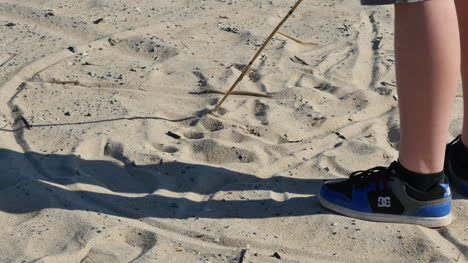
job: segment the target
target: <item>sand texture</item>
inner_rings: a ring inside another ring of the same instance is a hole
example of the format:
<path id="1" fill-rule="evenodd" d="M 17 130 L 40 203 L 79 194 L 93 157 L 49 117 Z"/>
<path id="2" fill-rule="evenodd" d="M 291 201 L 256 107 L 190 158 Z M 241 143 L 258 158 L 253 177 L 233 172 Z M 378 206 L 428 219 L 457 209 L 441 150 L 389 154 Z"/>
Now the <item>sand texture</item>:
<path id="1" fill-rule="evenodd" d="M 374 223 L 342 217 L 321 208 L 316 194 L 323 179 L 346 177 L 349 172 L 391 163 L 397 156 L 399 126 L 393 56 L 393 11 L 391 7 L 362 8 L 356 0 L 306 0 L 280 31 L 317 46 L 303 45 L 279 35 L 275 37 L 237 90 L 266 95 L 233 95 L 224 104 L 218 117 L 207 113 L 223 96 L 212 91 L 227 91 L 272 30 L 295 2 L 291 0 L 137 0 L 0 0 L 0 223 L 0 262 L 139 262 L 464 262 L 468 257 L 468 200 L 454 193 L 454 221 L 451 226 L 437 229 L 408 225 Z M 461 129 L 462 99 L 457 97 L 450 133 L 453 138 Z"/>

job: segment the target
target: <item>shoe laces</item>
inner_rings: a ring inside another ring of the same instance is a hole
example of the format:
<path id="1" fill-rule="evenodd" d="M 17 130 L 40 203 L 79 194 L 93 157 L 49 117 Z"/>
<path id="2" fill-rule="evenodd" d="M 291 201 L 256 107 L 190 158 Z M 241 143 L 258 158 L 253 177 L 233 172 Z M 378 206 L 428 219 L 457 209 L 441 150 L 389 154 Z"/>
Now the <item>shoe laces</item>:
<path id="1" fill-rule="evenodd" d="M 396 174 L 395 170 L 398 164 L 397 162 L 393 162 L 389 167 L 385 167 L 381 166 L 374 167 L 367 170 L 359 171 L 354 172 L 350 174 L 350 180 L 351 184 L 355 185 L 356 188 L 362 188 L 368 186 L 370 182 L 374 182 L 378 191 L 381 191 L 388 188 L 388 178 Z M 383 182 L 383 190 L 380 186 L 380 182 Z"/>

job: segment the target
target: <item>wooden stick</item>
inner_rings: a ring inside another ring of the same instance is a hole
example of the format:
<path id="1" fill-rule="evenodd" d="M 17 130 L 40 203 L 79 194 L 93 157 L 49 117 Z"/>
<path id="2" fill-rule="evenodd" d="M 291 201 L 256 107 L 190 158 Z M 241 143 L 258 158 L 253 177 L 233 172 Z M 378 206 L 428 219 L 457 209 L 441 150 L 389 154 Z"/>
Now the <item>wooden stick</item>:
<path id="1" fill-rule="evenodd" d="M 212 113 L 217 111 L 225 101 L 227 98 L 243 79 L 245 76 L 249 71 L 253 64 L 263 51 L 271 40 L 283 25 L 295 11 L 298 7 L 303 1 L 304 0 L 298 0 L 297 2 L 283 19 L 276 27 L 270 35 L 262 46 L 254 56 L 238 78 L 233 85 L 222 99 L 216 106 L 212 111 Z"/>
<path id="2" fill-rule="evenodd" d="M 59 84 L 63 85 L 68 84 L 79 85 L 83 85 L 78 81 L 64 81 L 54 80 L 47 83 L 55 84 Z"/>
<path id="3" fill-rule="evenodd" d="M 306 45 L 318 45 L 317 43 L 311 42 L 304 42 L 298 39 L 285 34 L 281 32 L 277 32 L 277 34 L 278 34 L 297 43 L 299 44 Z"/>
<path id="4" fill-rule="evenodd" d="M 79 85 L 83 85 L 82 83 L 76 80 L 67 81 L 55 80 L 44 80 L 46 81 L 38 80 L 34 80 L 29 82 L 36 83 L 44 83 L 64 85 L 66 84 Z"/>
<path id="5" fill-rule="evenodd" d="M 272 95 L 265 94 L 253 92 L 243 91 L 232 91 L 231 95 L 238 95 L 251 96 L 268 98 L 272 98 Z M 203 87 L 202 92 L 207 93 L 213 93 L 225 95 L 226 93 L 222 91 L 220 91 L 213 89 L 208 88 L 204 88 Z"/>
<path id="6" fill-rule="evenodd" d="M 10 56 L 10 57 L 0 64 L 0 67 L 2 67 L 12 60 L 17 56 L 17 54 L 13 54 L 11 55 Z"/>

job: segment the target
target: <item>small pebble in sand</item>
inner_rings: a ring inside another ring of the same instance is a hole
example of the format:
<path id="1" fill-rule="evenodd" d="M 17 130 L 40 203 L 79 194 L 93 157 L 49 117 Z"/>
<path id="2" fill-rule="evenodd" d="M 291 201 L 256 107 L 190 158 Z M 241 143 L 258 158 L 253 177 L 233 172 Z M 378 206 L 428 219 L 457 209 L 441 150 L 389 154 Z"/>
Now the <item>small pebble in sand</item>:
<path id="1" fill-rule="evenodd" d="M 106 21 L 106 18 L 100 18 L 92 22 L 95 24 L 98 24 L 102 23 Z"/>
<path id="2" fill-rule="evenodd" d="M 68 50 L 74 53 L 78 53 L 78 50 L 76 46 L 71 46 L 67 48 L 69 49 Z"/>
<path id="3" fill-rule="evenodd" d="M 276 252 L 270 257 L 274 257 L 278 259 L 281 259 L 281 255 L 280 257 L 279 253 Z"/>
<path id="4" fill-rule="evenodd" d="M 165 134 L 175 139 L 180 139 L 181 137 L 181 136 L 174 133 L 170 131 L 169 131 Z"/>
<path id="5" fill-rule="evenodd" d="M 112 46 L 116 45 L 118 41 L 116 40 L 118 39 L 113 38 L 109 38 L 108 41 L 111 46 Z"/>
<path id="6" fill-rule="evenodd" d="M 225 27 L 220 29 L 227 32 L 238 34 L 236 33 L 239 33 L 239 30 L 237 28 Z"/>
<path id="7" fill-rule="evenodd" d="M 55 14 L 54 10 L 50 9 L 47 9 L 44 15 L 46 17 L 56 16 L 55 15 Z"/>

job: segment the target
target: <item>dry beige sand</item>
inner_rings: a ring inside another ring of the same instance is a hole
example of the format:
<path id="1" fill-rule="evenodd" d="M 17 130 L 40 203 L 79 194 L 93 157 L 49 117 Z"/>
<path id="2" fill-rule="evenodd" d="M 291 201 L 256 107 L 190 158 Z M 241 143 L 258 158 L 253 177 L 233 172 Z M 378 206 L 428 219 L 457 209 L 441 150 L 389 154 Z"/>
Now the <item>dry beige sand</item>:
<path id="1" fill-rule="evenodd" d="M 277 34 L 238 90 L 269 94 L 271 98 L 238 95 L 230 97 L 221 110 L 221 117 L 203 114 L 221 99 L 220 94 L 204 93 L 204 89 L 227 90 L 271 31 L 294 4 L 294 0 L 134 0 L 0 0 L 0 223 L 0 262 L 337 262 L 465 262 L 468 257 L 468 201 L 455 193 L 453 213 L 456 218 L 451 226 L 432 230 L 413 225 L 385 224 L 354 220 L 328 212 L 318 205 L 317 192 L 323 179 L 346 177 L 349 172 L 387 164 L 396 158 L 398 145 L 398 118 L 393 55 L 393 11 L 391 7 L 362 8 L 356 0 L 306 0 L 280 31 L 306 41 L 318 42 L 317 46 L 300 45 Z M 453 138 L 460 133 L 463 100 L 457 97 L 450 133 Z M 167 135 L 169 131 L 181 137 L 177 139 Z"/>

